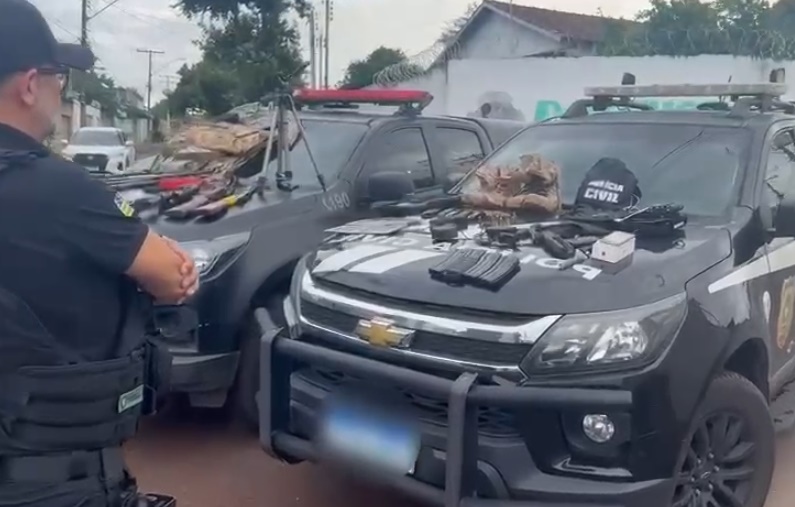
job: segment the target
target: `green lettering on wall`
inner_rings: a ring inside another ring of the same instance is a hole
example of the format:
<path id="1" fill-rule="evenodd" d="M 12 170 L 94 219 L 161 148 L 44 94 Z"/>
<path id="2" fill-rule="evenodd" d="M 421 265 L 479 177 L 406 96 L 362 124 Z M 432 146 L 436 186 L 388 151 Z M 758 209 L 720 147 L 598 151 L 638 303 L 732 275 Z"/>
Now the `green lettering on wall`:
<path id="1" fill-rule="evenodd" d="M 566 109 L 557 101 L 549 100 L 539 100 L 536 104 L 535 113 L 534 117 L 536 121 L 541 121 L 553 117 L 562 115 Z"/>

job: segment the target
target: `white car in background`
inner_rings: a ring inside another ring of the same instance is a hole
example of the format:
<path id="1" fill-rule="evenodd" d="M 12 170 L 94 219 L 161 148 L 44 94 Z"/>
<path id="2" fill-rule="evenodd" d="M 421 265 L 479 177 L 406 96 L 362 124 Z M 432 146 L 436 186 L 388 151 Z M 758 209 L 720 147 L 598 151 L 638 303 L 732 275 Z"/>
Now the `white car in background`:
<path id="1" fill-rule="evenodd" d="M 136 154 L 134 143 L 128 139 L 121 129 L 109 127 L 85 127 L 76 131 L 61 153 L 62 156 L 83 166 L 91 172 L 118 174 L 124 172 L 135 162 Z"/>

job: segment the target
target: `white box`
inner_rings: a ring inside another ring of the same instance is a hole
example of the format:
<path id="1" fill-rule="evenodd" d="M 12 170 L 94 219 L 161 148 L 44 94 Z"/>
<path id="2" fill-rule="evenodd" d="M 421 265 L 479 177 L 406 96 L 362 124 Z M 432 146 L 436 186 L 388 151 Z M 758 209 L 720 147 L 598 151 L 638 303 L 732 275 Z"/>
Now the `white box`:
<path id="1" fill-rule="evenodd" d="M 609 263 L 617 263 L 633 254 L 635 247 L 635 235 L 628 233 L 619 231 L 615 231 L 598 240 L 593 244 L 592 248 L 591 259 Z"/>

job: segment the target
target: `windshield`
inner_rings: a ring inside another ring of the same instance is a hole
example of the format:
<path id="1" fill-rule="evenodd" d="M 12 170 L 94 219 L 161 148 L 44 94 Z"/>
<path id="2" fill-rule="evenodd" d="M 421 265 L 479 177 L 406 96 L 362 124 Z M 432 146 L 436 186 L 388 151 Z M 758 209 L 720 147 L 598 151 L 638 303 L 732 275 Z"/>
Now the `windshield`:
<path id="1" fill-rule="evenodd" d="M 72 137 L 70 144 L 88 146 L 118 146 L 122 144 L 119 135 L 113 131 L 91 130 L 78 130 Z"/>
<path id="2" fill-rule="evenodd" d="M 601 159 L 607 157 L 621 160 L 637 176 L 642 194 L 640 205 L 676 203 L 684 206 L 684 211 L 690 215 L 719 216 L 732 204 L 735 194 L 735 186 L 740 176 L 749 136 L 748 131 L 738 128 L 710 127 L 667 124 L 545 124 L 529 128 L 506 143 L 484 162 L 483 167 L 516 167 L 524 155 L 535 154 L 560 167 L 560 189 L 564 204 L 573 205 L 579 186 L 589 169 Z M 480 181 L 472 171 L 461 183 L 460 192 L 466 194 L 477 192 L 480 187 Z"/>
<path id="3" fill-rule="evenodd" d="M 337 179 L 344 165 L 349 159 L 368 129 L 366 124 L 305 120 L 303 126 L 309 141 L 309 145 L 320 172 L 324 177 L 326 184 L 330 184 Z M 293 173 L 293 184 L 305 187 L 319 186 L 307 148 L 306 140 L 301 139 L 290 152 L 290 169 Z M 269 175 L 275 174 L 278 167 L 278 160 L 274 157 L 267 166 L 267 171 Z"/>

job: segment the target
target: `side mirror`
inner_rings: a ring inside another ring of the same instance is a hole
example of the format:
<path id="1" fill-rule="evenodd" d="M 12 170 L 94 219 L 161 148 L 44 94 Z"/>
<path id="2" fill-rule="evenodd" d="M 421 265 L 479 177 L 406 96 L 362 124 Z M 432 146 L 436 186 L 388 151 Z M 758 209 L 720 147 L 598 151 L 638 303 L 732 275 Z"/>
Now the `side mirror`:
<path id="1" fill-rule="evenodd" d="M 774 223 L 774 228 L 775 236 L 780 237 L 795 237 L 795 193 L 791 192 L 787 192 L 779 204 Z"/>
<path id="2" fill-rule="evenodd" d="M 463 180 L 467 173 L 457 172 L 449 173 L 446 178 L 443 185 L 443 191 L 448 192 L 453 188 L 461 181 Z"/>
<path id="3" fill-rule="evenodd" d="M 366 193 L 369 202 L 373 203 L 378 202 L 394 202 L 399 201 L 408 196 L 413 194 L 415 190 L 413 181 L 408 174 L 401 172 L 380 172 L 371 175 L 368 179 Z"/>
<path id="4" fill-rule="evenodd" d="M 131 140 L 129 140 L 124 144 L 128 147 L 132 147 L 134 146 L 134 142 Z"/>

